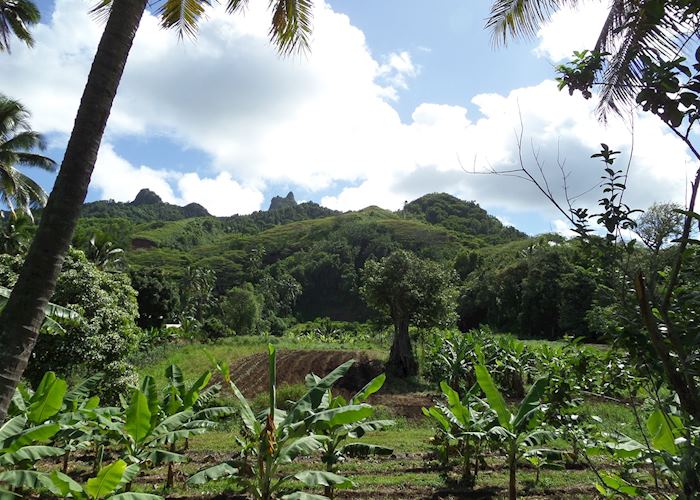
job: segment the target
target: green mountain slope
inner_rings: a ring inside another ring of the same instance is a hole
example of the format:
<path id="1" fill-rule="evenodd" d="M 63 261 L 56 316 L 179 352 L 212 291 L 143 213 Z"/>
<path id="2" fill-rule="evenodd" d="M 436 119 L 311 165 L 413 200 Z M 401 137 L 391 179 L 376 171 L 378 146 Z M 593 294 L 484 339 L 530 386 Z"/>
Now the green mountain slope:
<path id="1" fill-rule="evenodd" d="M 360 211 L 341 213 L 310 203 L 277 205 L 274 209 L 243 216 L 221 217 L 205 216 L 185 217 L 170 205 L 155 200 L 149 195 L 144 204 L 104 202 L 86 204 L 76 235 L 76 245 L 97 233 L 102 240 L 110 240 L 128 250 L 126 258 L 133 269 L 158 267 L 177 280 L 188 266 L 202 266 L 214 270 L 217 276 L 216 289 L 219 294 L 246 282 L 259 283 L 264 275 L 291 275 L 303 288 L 294 311 L 302 318 L 325 316 L 341 319 L 363 319 L 368 313 L 359 296 L 359 272 L 368 258 L 383 258 L 398 248 L 410 250 L 423 257 L 451 264 L 459 252 L 527 238 L 524 233 L 504 226 L 473 202 L 466 202 L 445 194 L 431 194 L 407 204 L 403 211 L 393 212 L 371 206 Z"/>

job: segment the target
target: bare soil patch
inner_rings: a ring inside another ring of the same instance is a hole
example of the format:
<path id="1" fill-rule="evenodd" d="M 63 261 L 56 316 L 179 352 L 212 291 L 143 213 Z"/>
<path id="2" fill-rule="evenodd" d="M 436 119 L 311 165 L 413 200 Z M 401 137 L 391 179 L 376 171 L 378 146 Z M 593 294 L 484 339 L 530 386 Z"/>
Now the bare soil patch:
<path id="1" fill-rule="evenodd" d="M 346 375 L 336 383 L 334 387 L 350 392 L 359 390 L 373 378 L 383 372 L 384 368 L 381 361 L 370 358 L 366 352 L 360 351 L 330 350 L 282 350 L 277 352 L 277 385 L 292 384 L 303 384 L 307 373 L 313 373 L 321 377 L 325 376 L 338 366 L 351 359 L 357 360 Z M 252 397 L 267 390 L 269 381 L 268 374 L 268 360 L 267 353 L 258 353 L 235 361 L 231 367 L 231 374 L 232 378 L 243 394 L 247 397 Z"/>

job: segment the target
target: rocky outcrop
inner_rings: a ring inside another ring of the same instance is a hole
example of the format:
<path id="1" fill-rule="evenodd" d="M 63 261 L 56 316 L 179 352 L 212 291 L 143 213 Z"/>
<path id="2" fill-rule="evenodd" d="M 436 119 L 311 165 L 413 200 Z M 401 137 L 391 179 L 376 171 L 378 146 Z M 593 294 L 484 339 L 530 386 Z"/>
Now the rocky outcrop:
<path id="1" fill-rule="evenodd" d="M 272 198 L 269 209 L 270 211 L 278 209 L 292 207 L 297 205 L 293 192 L 290 191 L 285 198 L 276 196 Z"/>

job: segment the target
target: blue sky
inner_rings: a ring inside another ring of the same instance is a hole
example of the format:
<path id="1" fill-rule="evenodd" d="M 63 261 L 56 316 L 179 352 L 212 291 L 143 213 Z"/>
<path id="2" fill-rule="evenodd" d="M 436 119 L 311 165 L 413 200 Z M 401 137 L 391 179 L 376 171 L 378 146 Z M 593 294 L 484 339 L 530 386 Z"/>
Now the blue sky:
<path id="1" fill-rule="evenodd" d="M 634 164 L 629 201 L 642 208 L 655 201 L 683 201 L 685 175 L 693 166 L 684 150 L 652 117 L 638 116 L 602 127 L 590 113 L 596 103 L 556 91 L 553 64 L 592 42 L 605 12 L 605 3 L 590 0 L 579 11 L 560 11 L 535 39 L 495 49 L 483 24 L 490 8 L 489 0 L 427 2 L 414 0 L 318 0 L 311 54 L 280 60 L 266 41 L 267 1 L 253 0 L 246 17 L 231 18 L 216 8 L 209 11 L 197 41 L 178 42 L 174 33 L 159 31 L 155 17 L 146 14 L 131 54 L 103 144 L 88 199 L 110 198 L 128 202 L 141 187 L 149 187 L 173 203 L 199 202 L 219 216 L 266 208 L 272 196 L 293 190 L 298 200 L 312 200 L 343 211 L 375 204 L 392 209 L 427 192 L 446 191 L 465 199 L 473 199 L 506 222 L 530 233 L 565 229 L 561 219 L 532 187 L 517 179 L 468 175 L 466 169 L 511 168 L 519 163 L 515 136 L 523 122 L 523 158 L 532 169 L 538 159 L 558 195 L 560 171 L 557 162 L 564 162 L 573 190 L 583 191 L 597 182 L 600 170 L 589 157 L 602 140 L 629 154 L 634 126 Z M 60 161 L 101 27 L 86 16 L 90 3 L 83 0 L 39 1 L 43 16 L 33 51 L 17 45 L 12 55 L 0 54 L 0 90 L 23 101 L 33 112 L 35 127 L 50 138 L 49 155 Z M 31 172 L 49 190 L 52 176 Z M 583 205 L 595 204 L 595 193 L 581 199 Z"/>

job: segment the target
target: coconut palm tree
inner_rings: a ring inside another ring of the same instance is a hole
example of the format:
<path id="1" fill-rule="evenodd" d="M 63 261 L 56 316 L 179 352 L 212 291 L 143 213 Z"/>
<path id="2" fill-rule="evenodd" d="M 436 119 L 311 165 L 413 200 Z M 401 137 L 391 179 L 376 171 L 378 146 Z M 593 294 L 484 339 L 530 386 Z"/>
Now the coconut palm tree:
<path id="1" fill-rule="evenodd" d="M 99 43 L 81 100 L 62 164 L 22 270 L 6 306 L 0 314 L 0 422 L 4 419 L 14 391 L 27 364 L 44 317 L 46 306 L 54 290 L 56 281 L 74 232 L 87 191 L 102 137 L 134 37 L 147 4 L 147 0 L 105 0 L 95 10 L 108 15 L 104 32 Z M 272 42 L 283 55 L 308 48 L 311 29 L 312 0 L 268 0 L 273 14 L 269 34 Z M 159 11 L 163 27 L 176 29 L 180 36 L 196 34 L 196 28 L 203 15 L 205 6 L 210 4 L 210 0 L 164 0 Z M 242 11 L 249 0 L 227 0 L 227 11 L 232 14 Z"/>
<path id="2" fill-rule="evenodd" d="M 38 23 L 40 19 L 40 13 L 36 6 L 31 2 L 27 0 L 0 0 L 0 52 L 6 51 L 10 52 L 10 37 L 12 34 L 30 47 L 35 43 L 28 27 Z"/>
<path id="3" fill-rule="evenodd" d="M 43 189 L 33 180 L 15 168 L 16 165 L 23 166 L 34 166 L 49 171 L 54 171 L 56 167 L 55 162 L 49 158 L 32 152 L 37 149 L 42 150 L 46 146 L 43 137 L 31 129 L 28 119 L 30 115 L 21 103 L 0 94 L 0 201 L 10 209 L 11 213 L 15 214 L 16 210 L 23 212 L 31 219 L 33 208 L 43 207 L 47 201 L 47 196 Z"/>
<path id="4" fill-rule="evenodd" d="M 700 31 L 700 2 L 683 0 L 612 0 L 607 18 L 601 29 L 595 46 L 580 48 L 610 53 L 610 58 L 598 73 L 602 89 L 598 108 L 599 116 L 604 120 L 609 112 L 621 113 L 633 103 L 641 81 L 645 56 L 655 61 L 676 58 L 679 54 L 696 49 Z M 543 23 L 549 20 L 553 13 L 563 7 L 579 4 L 580 0 L 494 0 L 486 26 L 492 33 L 494 44 L 505 44 L 511 38 L 523 38 L 534 37 Z"/>

